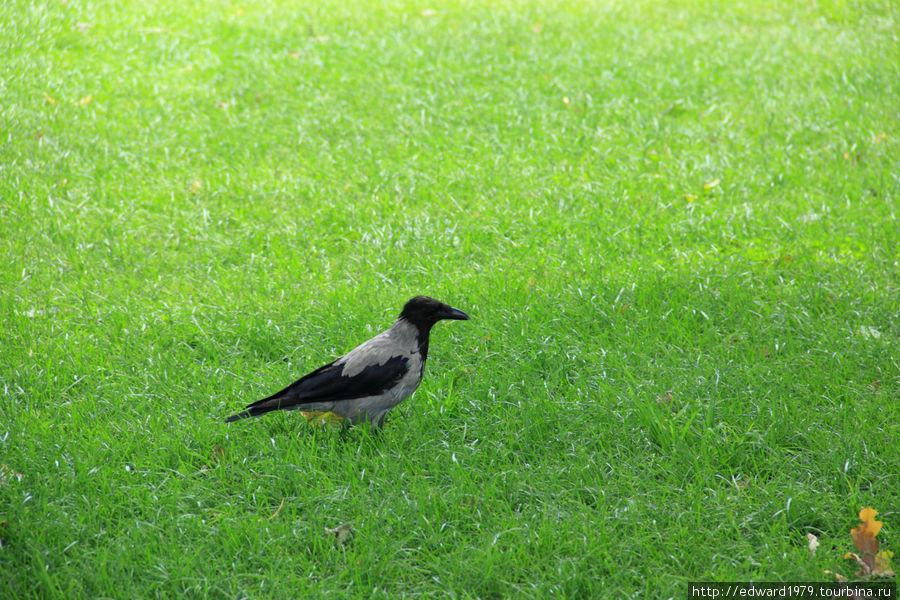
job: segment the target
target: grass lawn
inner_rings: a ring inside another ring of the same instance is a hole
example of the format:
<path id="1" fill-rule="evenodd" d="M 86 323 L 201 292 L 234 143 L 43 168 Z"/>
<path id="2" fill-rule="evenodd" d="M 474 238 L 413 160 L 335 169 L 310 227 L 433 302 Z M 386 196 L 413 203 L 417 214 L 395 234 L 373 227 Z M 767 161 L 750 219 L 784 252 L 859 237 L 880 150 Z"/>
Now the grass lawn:
<path id="1" fill-rule="evenodd" d="M 865 505 L 879 509 L 881 547 L 900 553 L 900 38 L 900 4 L 884 1 L 576 1 L 565 3 L 387 0 L 149 2 L 14 0 L 0 4 L 0 594 L 5 598 L 683 598 L 690 580 L 825 580 L 824 568 L 852 576 L 850 529 Z M 388 327 L 407 299 L 423 292 L 470 313 L 472 321 L 440 323 L 433 331 L 427 377 L 414 397 L 390 413 L 384 431 L 310 427 L 292 412 L 226 425 L 222 419 Z M 341 544 L 326 529 L 344 524 L 353 534 Z M 816 556 L 807 551 L 807 532 L 820 538 Z"/>

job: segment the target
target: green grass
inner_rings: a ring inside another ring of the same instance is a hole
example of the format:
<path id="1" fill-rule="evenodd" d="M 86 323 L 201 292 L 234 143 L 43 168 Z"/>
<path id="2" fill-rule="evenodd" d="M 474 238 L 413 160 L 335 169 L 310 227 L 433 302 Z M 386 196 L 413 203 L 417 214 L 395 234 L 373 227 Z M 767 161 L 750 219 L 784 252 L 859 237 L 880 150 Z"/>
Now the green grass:
<path id="1" fill-rule="evenodd" d="M 823 568 L 851 575 L 849 530 L 864 505 L 880 510 L 882 547 L 900 552 L 900 319 L 900 229 L 897 219 L 900 190 L 900 12 L 894 1 L 473 3 L 469 2 L 208 2 L 13 2 L 0 5 L 0 466 L 0 585 L 11 598 L 550 598 L 683 598 L 689 580 L 824 580 Z M 383 433 L 310 429 L 289 413 L 225 426 L 223 418 L 389 326 L 405 300 L 419 292 L 435 296 L 474 316 L 436 327 L 425 381 L 413 399 L 391 413 Z M 352 523 L 353 538 L 339 547 L 324 529 Z M 805 548 L 807 531 L 821 539 L 815 558 Z"/>

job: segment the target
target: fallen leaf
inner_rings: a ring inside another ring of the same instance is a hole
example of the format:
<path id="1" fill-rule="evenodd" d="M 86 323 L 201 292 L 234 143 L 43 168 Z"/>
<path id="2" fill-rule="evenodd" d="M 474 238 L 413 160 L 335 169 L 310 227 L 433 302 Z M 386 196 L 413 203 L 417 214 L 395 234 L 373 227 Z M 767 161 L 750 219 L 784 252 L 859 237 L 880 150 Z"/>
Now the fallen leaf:
<path id="1" fill-rule="evenodd" d="M 878 512 L 869 506 L 859 512 L 860 525 L 855 528 L 851 529 L 851 536 L 856 547 L 859 551 L 861 556 L 849 552 L 844 558 L 853 558 L 860 564 L 861 569 L 856 575 L 869 575 L 873 573 L 875 566 L 875 560 L 878 553 L 879 543 L 875 538 L 882 527 L 882 522 L 874 520 Z"/>
<path id="2" fill-rule="evenodd" d="M 335 542 L 337 545 L 342 546 L 346 545 L 352 537 L 352 525 L 349 523 L 339 525 L 335 528 L 325 528 L 326 533 L 334 536 Z"/>
<path id="3" fill-rule="evenodd" d="M 203 184 L 197 179 L 193 179 L 189 185 L 189 189 L 190 193 L 197 194 L 203 190 Z"/>
<path id="4" fill-rule="evenodd" d="M 86 105 L 92 101 L 92 95 L 88 95 L 79 100 L 79 105 L 84 106 Z"/>
<path id="5" fill-rule="evenodd" d="M 888 137 L 886 133 L 881 133 L 881 134 L 874 136 L 872 140 L 873 144 L 877 144 L 884 140 Z"/>
<path id="6" fill-rule="evenodd" d="M 56 104 L 56 101 L 50 96 L 45 92 L 42 92 L 43 97 L 45 101 L 49 104 L 54 105 Z"/>
<path id="7" fill-rule="evenodd" d="M 703 185 L 706 190 L 712 189 L 720 185 L 720 179 L 716 178 L 711 181 Z"/>
<path id="8" fill-rule="evenodd" d="M 817 537 L 812 533 L 807 533 L 806 535 L 808 542 L 808 548 L 811 554 L 814 556 L 819 545 Z"/>
<path id="9" fill-rule="evenodd" d="M 841 582 L 848 582 L 848 579 L 844 576 L 840 574 L 826 569 L 826 570 L 822 571 L 827 575 L 833 575 L 836 581 Z"/>
<path id="10" fill-rule="evenodd" d="M 893 552 L 888 550 L 882 550 L 876 554 L 874 567 L 872 573 L 874 576 L 885 577 L 894 577 L 895 575 L 892 566 L 892 562 Z"/>
<path id="11" fill-rule="evenodd" d="M 344 418 L 332 412 L 308 411 L 300 411 L 300 415 L 307 420 L 307 422 L 310 426 L 317 427 L 321 427 L 339 425 L 343 424 Z"/>

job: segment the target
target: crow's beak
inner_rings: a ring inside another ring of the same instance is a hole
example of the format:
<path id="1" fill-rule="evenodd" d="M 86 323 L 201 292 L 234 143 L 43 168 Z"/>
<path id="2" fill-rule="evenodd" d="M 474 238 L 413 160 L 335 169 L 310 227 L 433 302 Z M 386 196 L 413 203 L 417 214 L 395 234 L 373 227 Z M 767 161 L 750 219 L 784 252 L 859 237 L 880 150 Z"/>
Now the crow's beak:
<path id="1" fill-rule="evenodd" d="M 445 311 L 441 313 L 441 319 L 464 320 L 469 320 L 470 317 L 467 314 L 460 310 L 450 307 L 449 310 Z"/>

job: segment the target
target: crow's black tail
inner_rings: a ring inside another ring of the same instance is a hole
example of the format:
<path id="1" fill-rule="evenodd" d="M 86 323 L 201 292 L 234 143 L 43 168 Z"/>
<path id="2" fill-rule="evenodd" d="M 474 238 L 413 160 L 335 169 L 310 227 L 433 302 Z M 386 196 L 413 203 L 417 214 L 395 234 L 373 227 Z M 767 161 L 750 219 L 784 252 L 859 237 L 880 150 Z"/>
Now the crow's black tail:
<path id="1" fill-rule="evenodd" d="M 243 411 L 243 412 L 233 415 L 229 417 L 224 421 L 227 423 L 232 422 L 253 416 L 249 411 Z"/>
<path id="2" fill-rule="evenodd" d="M 262 404 L 273 399 L 271 398 L 266 398 L 266 399 L 256 402 L 248 406 L 246 410 L 231 416 L 227 418 L 225 422 L 231 422 L 251 417 L 256 417 L 279 409 L 281 404 L 277 403 L 269 402 L 266 404 Z"/>

